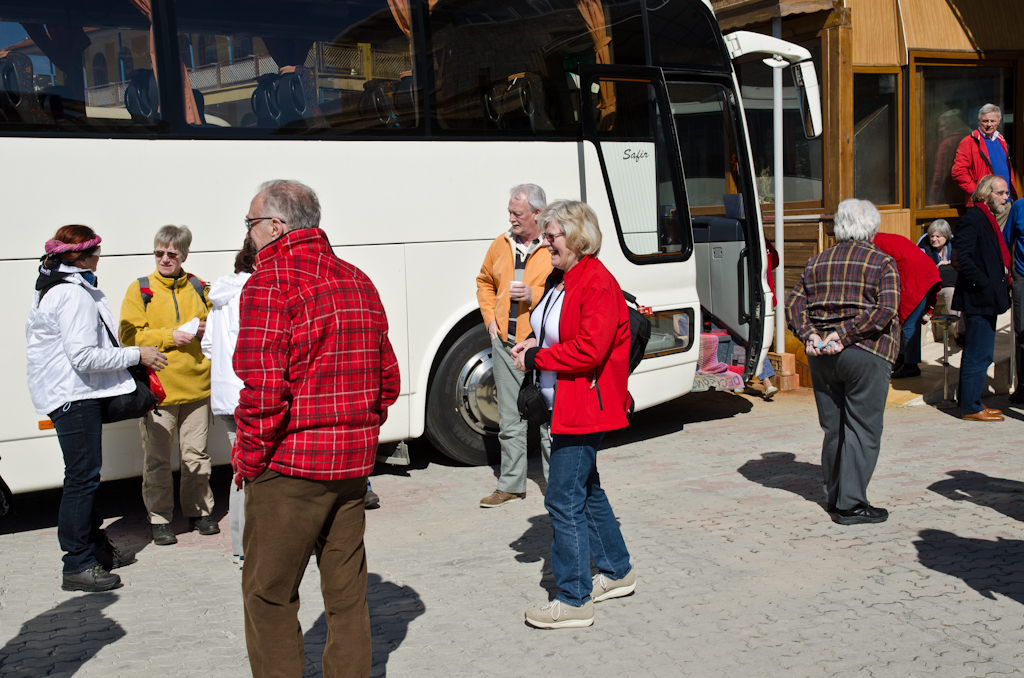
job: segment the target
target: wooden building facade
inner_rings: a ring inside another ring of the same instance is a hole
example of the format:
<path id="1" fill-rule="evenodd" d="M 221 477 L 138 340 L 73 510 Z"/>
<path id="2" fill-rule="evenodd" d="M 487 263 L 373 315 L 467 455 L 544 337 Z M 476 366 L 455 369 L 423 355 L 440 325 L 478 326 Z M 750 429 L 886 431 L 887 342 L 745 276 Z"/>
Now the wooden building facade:
<path id="1" fill-rule="evenodd" d="M 1002 132 L 1008 142 L 1016 176 L 1021 177 L 1024 139 L 1015 122 L 1024 110 L 1024 0 L 711 0 L 723 32 L 745 30 L 772 34 L 771 19 L 781 17 L 782 37 L 811 49 L 821 82 L 824 130 L 821 140 L 804 140 L 788 98 L 784 139 L 785 152 L 786 286 L 792 287 L 808 258 L 829 244 L 832 216 L 840 200 L 855 197 L 873 201 L 883 214 L 882 230 L 916 239 L 933 220 L 942 217 L 954 225 L 964 210 L 965 195 L 949 174 L 958 142 L 977 127 L 978 109 L 988 102 L 1003 108 Z M 756 64 L 739 62 L 736 69 L 744 99 L 753 101 L 756 110 L 766 79 Z M 751 132 L 756 171 L 771 174 L 771 138 Z M 775 206 L 762 198 L 762 209 L 770 238 Z M 785 87 L 792 86 L 786 73 Z"/>

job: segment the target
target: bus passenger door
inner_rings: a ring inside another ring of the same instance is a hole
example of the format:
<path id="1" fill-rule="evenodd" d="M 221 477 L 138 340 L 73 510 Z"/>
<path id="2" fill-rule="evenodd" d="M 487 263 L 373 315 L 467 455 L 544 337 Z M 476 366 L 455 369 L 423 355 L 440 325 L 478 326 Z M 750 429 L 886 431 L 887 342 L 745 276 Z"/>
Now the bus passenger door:
<path id="1" fill-rule="evenodd" d="M 584 132 L 597 146 L 617 226 L 619 240 L 627 259 L 636 264 L 651 264 L 688 259 L 692 251 L 687 204 L 667 95 L 660 70 L 651 68 L 602 66 L 581 66 L 582 84 L 581 89 Z"/>

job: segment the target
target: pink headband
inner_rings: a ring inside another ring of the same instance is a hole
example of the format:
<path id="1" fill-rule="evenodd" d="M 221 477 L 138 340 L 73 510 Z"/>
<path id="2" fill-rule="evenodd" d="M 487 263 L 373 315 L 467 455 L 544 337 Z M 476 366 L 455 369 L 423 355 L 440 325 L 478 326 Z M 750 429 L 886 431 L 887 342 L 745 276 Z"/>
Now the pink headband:
<path id="1" fill-rule="evenodd" d="M 99 245 L 102 241 L 101 236 L 97 235 L 89 240 L 79 243 L 70 244 L 54 239 L 50 239 L 45 243 L 44 250 L 46 254 L 60 254 L 66 252 L 80 252 L 90 249 Z"/>

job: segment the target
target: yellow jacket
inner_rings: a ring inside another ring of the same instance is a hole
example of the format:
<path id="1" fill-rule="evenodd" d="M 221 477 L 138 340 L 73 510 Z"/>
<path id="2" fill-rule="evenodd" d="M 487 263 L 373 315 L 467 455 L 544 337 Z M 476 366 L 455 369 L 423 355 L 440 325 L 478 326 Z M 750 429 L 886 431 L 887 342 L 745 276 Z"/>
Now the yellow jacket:
<path id="1" fill-rule="evenodd" d="M 161 404 L 174 405 L 195 402 L 210 396 L 211 390 L 210 384 L 211 364 L 201 351 L 201 343 L 198 337 L 185 347 L 175 348 L 172 332 L 196 316 L 204 322 L 210 309 L 207 295 L 199 296 L 184 272 L 177 279 L 167 278 L 155 271 L 148 276 L 152 297 L 147 307 L 141 295 L 139 282 L 135 281 L 129 286 L 122 304 L 119 331 L 123 346 L 154 346 L 167 355 L 169 365 L 158 374 L 168 397 Z"/>
<path id="2" fill-rule="evenodd" d="M 510 282 L 515 280 L 513 243 L 508 233 L 503 233 L 494 240 L 489 248 L 477 279 L 477 297 L 485 327 L 493 321 L 497 324 L 499 339 L 506 341 L 511 300 L 509 293 Z M 533 289 L 531 303 L 517 302 L 518 309 L 515 341 L 523 341 L 531 332 L 529 315 L 543 296 L 545 282 L 552 269 L 549 252 L 545 246 L 539 246 L 528 256 L 523 281 Z"/>

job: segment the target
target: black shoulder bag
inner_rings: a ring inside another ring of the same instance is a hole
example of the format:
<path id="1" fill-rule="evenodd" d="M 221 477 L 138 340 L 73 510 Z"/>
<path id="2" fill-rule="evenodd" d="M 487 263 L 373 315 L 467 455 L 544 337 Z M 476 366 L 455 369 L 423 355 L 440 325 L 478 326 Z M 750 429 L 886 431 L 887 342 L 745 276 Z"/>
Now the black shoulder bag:
<path id="1" fill-rule="evenodd" d="M 102 423 L 111 423 L 128 419 L 143 417 L 150 411 L 156 408 L 158 401 L 150 387 L 150 380 L 147 367 L 141 363 L 126 368 L 134 379 L 136 388 L 133 392 L 105 398 L 101 401 Z M 114 347 L 120 346 L 110 329 L 100 316 L 101 321 Z"/>
<path id="2" fill-rule="evenodd" d="M 538 425 L 547 424 L 552 416 L 543 396 L 539 382 L 539 373 L 535 369 L 525 374 L 517 400 L 517 406 L 522 420 Z M 547 319 L 552 300 L 555 295 L 551 292 L 542 312 L 542 321 L 538 343 L 538 347 L 543 347 Z M 563 291 L 558 296 L 562 295 Z"/>

